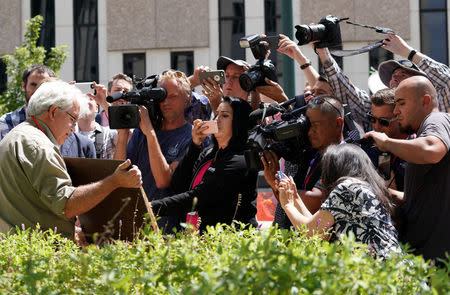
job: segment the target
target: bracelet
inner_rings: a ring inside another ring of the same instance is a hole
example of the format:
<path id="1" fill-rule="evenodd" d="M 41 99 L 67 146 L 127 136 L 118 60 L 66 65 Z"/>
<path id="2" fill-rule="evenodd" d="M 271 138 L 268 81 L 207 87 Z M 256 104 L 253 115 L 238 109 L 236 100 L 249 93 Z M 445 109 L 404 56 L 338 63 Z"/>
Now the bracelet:
<path id="1" fill-rule="evenodd" d="M 408 60 L 412 61 L 412 60 L 414 56 L 417 52 L 414 48 L 413 51 L 412 49 L 408 56 Z"/>
<path id="2" fill-rule="evenodd" d="M 311 67 L 311 61 L 307 61 L 307 62 L 299 67 L 303 70 L 309 67 L 310 65 Z"/>

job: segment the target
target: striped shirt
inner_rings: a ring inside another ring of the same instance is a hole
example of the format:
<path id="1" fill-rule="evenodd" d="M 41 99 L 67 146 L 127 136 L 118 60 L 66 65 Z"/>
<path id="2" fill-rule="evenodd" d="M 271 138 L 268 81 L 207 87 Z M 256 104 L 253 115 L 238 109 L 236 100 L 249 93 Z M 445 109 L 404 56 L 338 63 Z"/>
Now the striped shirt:
<path id="1" fill-rule="evenodd" d="M 21 123 L 26 120 L 26 117 L 25 106 L 24 106 L 17 109 L 12 112 L 8 113 L 7 113 L 0 117 L 0 140 L 1 140 L 5 137 L 8 132 Z"/>

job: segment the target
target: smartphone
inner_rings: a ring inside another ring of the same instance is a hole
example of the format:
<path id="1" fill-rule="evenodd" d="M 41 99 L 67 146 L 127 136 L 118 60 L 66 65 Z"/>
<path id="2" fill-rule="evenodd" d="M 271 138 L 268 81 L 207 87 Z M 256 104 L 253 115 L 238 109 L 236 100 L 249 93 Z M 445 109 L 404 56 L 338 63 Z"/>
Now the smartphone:
<path id="1" fill-rule="evenodd" d="M 280 171 L 278 171 L 279 178 L 280 180 L 284 179 L 283 173 Z"/>
<path id="2" fill-rule="evenodd" d="M 75 83 L 74 86 L 75 86 L 82 91 L 82 93 L 86 94 L 90 93 L 94 93 L 93 88 L 93 83 L 91 82 L 83 82 L 79 83 Z"/>
<path id="3" fill-rule="evenodd" d="M 385 180 L 389 180 L 391 177 L 391 155 L 390 153 L 382 152 L 378 157 L 378 170 L 380 174 Z"/>
<path id="4" fill-rule="evenodd" d="M 278 48 L 278 44 L 281 38 L 279 35 L 275 35 L 273 36 L 267 36 L 267 37 L 262 39 L 262 41 L 266 41 L 269 45 L 269 49 L 273 50 L 272 51 L 277 49 Z"/>
<path id="5" fill-rule="evenodd" d="M 202 132 L 204 133 L 202 134 L 208 135 L 218 133 L 218 128 L 217 121 L 205 121 L 203 126 L 207 126 L 208 128 Z"/>
<path id="6" fill-rule="evenodd" d="M 225 72 L 222 70 L 218 70 L 216 71 L 203 71 L 199 72 L 199 80 L 201 84 L 204 84 L 204 80 L 206 80 L 209 78 L 210 78 L 214 81 L 219 84 L 224 84 L 226 80 L 225 77 Z"/>

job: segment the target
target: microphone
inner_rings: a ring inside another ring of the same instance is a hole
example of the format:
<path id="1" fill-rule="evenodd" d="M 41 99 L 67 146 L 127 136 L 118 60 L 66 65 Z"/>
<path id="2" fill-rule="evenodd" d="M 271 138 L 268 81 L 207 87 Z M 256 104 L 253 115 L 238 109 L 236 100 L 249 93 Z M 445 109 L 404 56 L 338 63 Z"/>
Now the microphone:
<path id="1" fill-rule="evenodd" d="M 263 114 L 266 108 L 265 117 L 272 116 L 280 112 L 285 111 L 279 107 L 278 103 L 274 102 L 270 104 L 269 105 L 269 106 L 252 111 L 249 115 L 249 120 L 252 121 L 256 121 L 262 118 L 262 114 Z"/>

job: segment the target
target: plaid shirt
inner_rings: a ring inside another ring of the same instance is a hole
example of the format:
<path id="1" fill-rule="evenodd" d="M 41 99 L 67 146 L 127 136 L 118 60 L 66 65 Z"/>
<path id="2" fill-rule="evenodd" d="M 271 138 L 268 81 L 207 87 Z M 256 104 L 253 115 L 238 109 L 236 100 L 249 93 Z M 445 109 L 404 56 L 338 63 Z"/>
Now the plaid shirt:
<path id="1" fill-rule="evenodd" d="M 24 106 L 20 108 L 13 111 L 14 112 L 7 113 L 0 117 L 0 140 L 4 138 L 9 131 L 11 131 L 13 128 L 21 123 L 26 120 L 25 106 Z"/>
<path id="2" fill-rule="evenodd" d="M 431 82 L 435 88 L 438 94 L 438 98 L 439 110 L 442 112 L 450 112 L 450 68 L 446 65 L 438 62 L 427 56 L 421 60 L 417 66 L 423 71 L 425 72 L 428 78 Z"/>
<path id="3" fill-rule="evenodd" d="M 371 124 L 367 117 L 367 112 L 371 111 L 371 101 L 367 92 L 356 87 L 343 72 L 334 59 L 332 59 L 332 64 L 326 68 L 324 65 L 324 71 L 328 78 L 330 86 L 334 94 L 342 104 L 347 104 L 351 110 L 354 120 L 361 125 L 366 132 L 372 130 Z"/>

